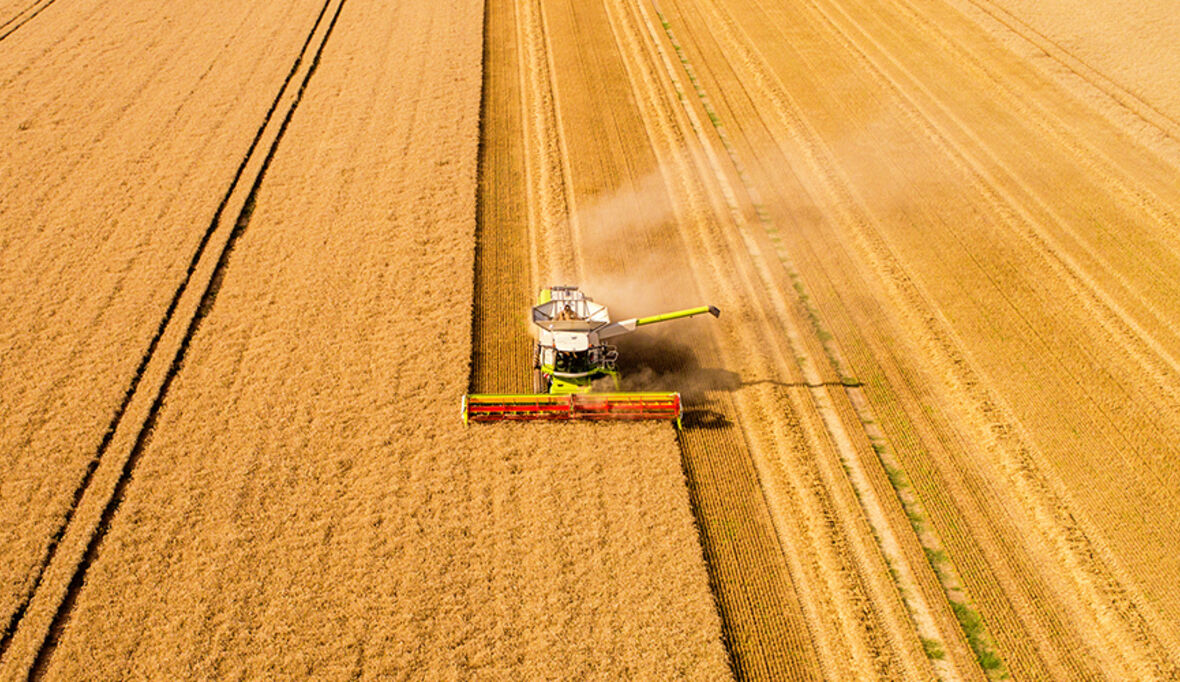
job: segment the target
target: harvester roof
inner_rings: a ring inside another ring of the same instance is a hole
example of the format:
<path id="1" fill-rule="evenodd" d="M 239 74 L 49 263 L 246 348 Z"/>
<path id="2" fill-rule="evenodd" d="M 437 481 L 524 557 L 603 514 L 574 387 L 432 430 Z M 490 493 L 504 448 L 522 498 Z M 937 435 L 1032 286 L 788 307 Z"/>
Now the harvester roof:
<path id="1" fill-rule="evenodd" d="M 554 299 L 536 306 L 532 310 L 532 319 L 535 324 L 550 331 L 590 331 L 610 322 L 608 309 L 604 306 L 584 298 L 572 299 Z"/>

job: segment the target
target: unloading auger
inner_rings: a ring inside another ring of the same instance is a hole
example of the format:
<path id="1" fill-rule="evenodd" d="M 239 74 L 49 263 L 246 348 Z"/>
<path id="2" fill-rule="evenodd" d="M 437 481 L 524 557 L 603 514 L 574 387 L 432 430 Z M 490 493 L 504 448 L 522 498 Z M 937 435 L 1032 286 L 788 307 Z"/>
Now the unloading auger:
<path id="1" fill-rule="evenodd" d="M 716 317 L 721 313 L 715 306 L 704 306 L 657 315 L 611 322 L 607 307 L 594 302 L 574 286 L 553 286 L 540 291 L 538 304 L 530 310 L 537 337 L 533 357 L 533 394 L 468 394 L 463 399 L 462 416 L 465 423 L 473 422 L 584 419 L 588 420 L 651 419 L 675 420 L 679 427 L 682 410 L 680 394 L 675 392 L 619 393 L 619 373 L 616 368 L 618 351 L 604 341 L 631 332 L 641 326 L 708 313 Z M 602 377 L 612 377 L 617 392 L 591 393 L 592 381 Z"/>

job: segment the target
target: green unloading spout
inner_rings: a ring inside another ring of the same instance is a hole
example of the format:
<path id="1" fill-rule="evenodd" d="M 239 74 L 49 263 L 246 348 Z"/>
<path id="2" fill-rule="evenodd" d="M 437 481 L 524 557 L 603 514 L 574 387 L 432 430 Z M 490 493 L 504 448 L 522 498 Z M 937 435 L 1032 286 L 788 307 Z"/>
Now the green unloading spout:
<path id="1" fill-rule="evenodd" d="M 689 317 L 701 314 L 708 313 L 716 317 L 720 315 L 720 310 L 714 306 L 702 306 L 688 309 L 641 318 L 633 318 L 610 324 L 596 330 L 599 339 L 603 340 L 633 331 L 640 326 L 671 320 Z"/>
<path id="2" fill-rule="evenodd" d="M 635 326 L 641 326 L 671 320 L 690 317 L 701 314 L 707 313 L 711 314 L 715 317 L 719 317 L 720 311 L 716 306 L 702 306 L 698 307 L 636 319 Z"/>

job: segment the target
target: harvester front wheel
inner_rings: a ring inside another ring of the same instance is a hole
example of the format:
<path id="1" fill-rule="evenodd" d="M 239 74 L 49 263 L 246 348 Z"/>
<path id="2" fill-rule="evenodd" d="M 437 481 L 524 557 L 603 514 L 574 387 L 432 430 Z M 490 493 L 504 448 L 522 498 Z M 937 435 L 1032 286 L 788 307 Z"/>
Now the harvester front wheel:
<path id="1" fill-rule="evenodd" d="M 551 378 L 544 373 L 541 369 L 541 348 L 540 344 L 534 344 L 533 349 L 533 372 L 532 383 L 533 393 L 538 394 L 547 394 L 550 388 Z"/>
<path id="2" fill-rule="evenodd" d="M 533 392 L 537 394 L 548 394 L 549 392 L 551 380 L 549 376 L 544 373 L 540 368 L 535 368 L 533 374 Z"/>

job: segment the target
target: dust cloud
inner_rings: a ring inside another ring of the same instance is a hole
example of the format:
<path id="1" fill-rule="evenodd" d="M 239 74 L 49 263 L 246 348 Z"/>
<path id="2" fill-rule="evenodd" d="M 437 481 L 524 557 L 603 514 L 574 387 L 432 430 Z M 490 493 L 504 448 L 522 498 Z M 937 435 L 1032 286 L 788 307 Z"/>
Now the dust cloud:
<path id="1" fill-rule="evenodd" d="M 660 168 L 656 168 L 635 182 L 598 197 L 577 212 L 577 225 L 586 255 L 586 278 L 578 284 L 587 295 L 610 308 L 612 321 L 650 315 L 713 303 L 702 296 L 687 262 L 674 226 L 675 214 Z M 623 391 L 680 391 L 688 400 L 710 390 L 734 390 L 740 382 L 736 373 L 709 366 L 712 344 L 709 325 L 717 323 L 708 316 L 653 325 L 611 341 L 618 346 Z M 609 379 L 595 390 L 614 390 Z"/>

